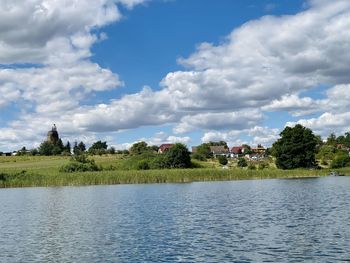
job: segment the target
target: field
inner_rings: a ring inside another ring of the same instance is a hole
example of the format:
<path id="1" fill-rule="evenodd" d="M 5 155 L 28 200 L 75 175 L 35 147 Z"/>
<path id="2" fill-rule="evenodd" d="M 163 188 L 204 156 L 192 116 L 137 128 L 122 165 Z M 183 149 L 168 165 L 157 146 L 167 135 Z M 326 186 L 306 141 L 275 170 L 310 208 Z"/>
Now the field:
<path id="1" fill-rule="evenodd" d="M 97 164 L 102 167 L 102 171 L 94 172 L 64 173 L 59 171 L 60 167 L 70 162 L 70 157 L 64 157 L 58 156 L 52 157 L 36 156 L 0 157 L 0 187 L 20 187 L 43 186 L 67 186 L 90 185 L 113 184 L 129 184 L 152 183 L 184 183 L 200 181 L 215 181 L 238 180 L 256 179 L 287 178 L 324 176 L 329 173 L 329 169 L 317 170 L 309 170 L 303 169 L 299 170 L 285 171 L 271 168 L 260 170 L 253 170 L 236 168 L 224 169 L 214 162 L 196 163 L 203 168 L 185 169 L 149 170 L 144 171 L 132 170 L 126 170 L 123 164 L 126 162 L 121 155 L 93 156 Z M 350 169 L 340 171 L 350 175 Z"/>

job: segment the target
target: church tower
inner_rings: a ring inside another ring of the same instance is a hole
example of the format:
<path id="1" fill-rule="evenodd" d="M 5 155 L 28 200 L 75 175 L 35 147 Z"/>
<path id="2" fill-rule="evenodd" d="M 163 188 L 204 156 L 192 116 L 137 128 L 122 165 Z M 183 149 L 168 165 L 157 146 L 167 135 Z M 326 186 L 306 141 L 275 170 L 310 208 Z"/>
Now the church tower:
<path id="1" fill-rule="evenodd" d="M 56 145 L 59 139 L 59 137 L 55 123 L 50 131 L 48 131 L 47 136 L 47 141 L 55 145 Z"/>

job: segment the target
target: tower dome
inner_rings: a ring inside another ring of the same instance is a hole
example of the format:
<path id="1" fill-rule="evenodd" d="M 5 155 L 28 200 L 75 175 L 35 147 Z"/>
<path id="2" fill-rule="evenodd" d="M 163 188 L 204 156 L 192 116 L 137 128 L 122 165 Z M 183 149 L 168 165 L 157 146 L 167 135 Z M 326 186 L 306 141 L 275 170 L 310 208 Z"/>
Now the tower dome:
<path id="1" fill-rule="evenodd" d="M 55 145 L 55 143 L 56 145 L 59 139 L 59 135 L 58 134 L 56 125 L 54 124 L 51 130 L 49 132 L 48 130 L 47 137 L 47 141 Z"/>

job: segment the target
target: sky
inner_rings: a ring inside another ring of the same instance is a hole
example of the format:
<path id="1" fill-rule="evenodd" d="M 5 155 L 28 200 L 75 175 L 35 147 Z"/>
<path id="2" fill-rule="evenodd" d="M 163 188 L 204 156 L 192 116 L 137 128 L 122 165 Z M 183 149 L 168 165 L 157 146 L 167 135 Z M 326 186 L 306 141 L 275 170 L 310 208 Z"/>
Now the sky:
<path id="1" fill-rule="evenodd" d="M 63 142 L 84 141 L 88 146 L 99 139 L 118 149 L 125 149 L 135 142 L 143 140 L 152 145 L 181 142 L 191 146 L 210 141 L 225 140 L 231 147 L 243 144 L 271 146 L 285 126 L 291 126 L 300 123 L 324 138 L 331 133 L 342 134 L 350 130 L 350 1 L 344 0 L 91 0 L 0 0 L 0 151 L 12 151 L 25 147 L 29 148 L 38 147 L 55 122 Z"/>

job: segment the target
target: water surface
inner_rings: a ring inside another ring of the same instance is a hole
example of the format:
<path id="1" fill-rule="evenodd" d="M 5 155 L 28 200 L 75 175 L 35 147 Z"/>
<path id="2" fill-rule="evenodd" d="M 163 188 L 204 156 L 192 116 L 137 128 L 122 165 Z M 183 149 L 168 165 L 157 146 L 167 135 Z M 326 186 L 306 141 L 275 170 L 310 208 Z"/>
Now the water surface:
<path id="1" fill-rule="evenodd" d="M 0 212 L 0 262 L 341 262 L 350 261 L 350 178 L 334 178 L 279 180 L 263 180 L 178 184 L 101 186 L 81 187 L 1 189 L 0 194 L 1 207 Z"/>

